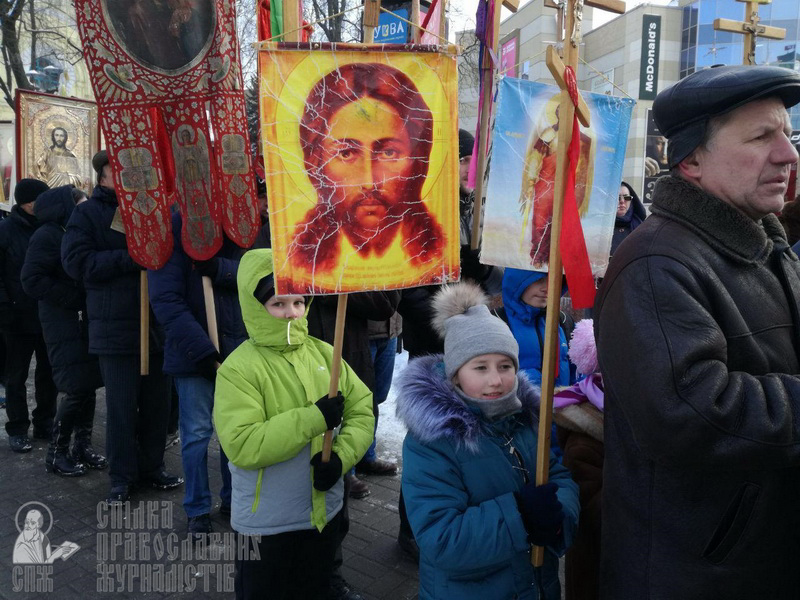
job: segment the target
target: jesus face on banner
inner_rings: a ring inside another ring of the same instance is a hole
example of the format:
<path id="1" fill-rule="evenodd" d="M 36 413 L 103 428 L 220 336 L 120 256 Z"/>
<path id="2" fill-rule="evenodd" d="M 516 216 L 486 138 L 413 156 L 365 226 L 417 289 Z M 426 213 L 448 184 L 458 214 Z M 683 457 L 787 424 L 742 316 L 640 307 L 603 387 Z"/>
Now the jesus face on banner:
<path id="1" fill-rule="evenodd" d="M 289 279 L 289 289 L 282 288 L 280 293 L 326 293 L 409 286 L 421 279 L 427 283 L 449 277 L 451 249 L 447 245 L 451 234 L 443 222 L 456 223 L 456 219 L 443 214 L 425 195 L 429 188 L 434 151 L 436 118 L 425 97 L 412 79 L 400 69 L 377 62 L 353 62 L 327 71 L 311 85 L 297 114 L 298 147 L 302 154 L 302 172 L 315 197 L 313 205 L 292 219 L 286 217 L 284 208 L 292 210 L 296 194 L 280 195 L 270 191 L 270 208 L 281 231 L 273 235 L 278 281 Z M 457 163 L 453 159 L 450 186 L 454 188 L 451 203 L 457 199 Z M 277 173 L 267 176 L 273 190 L 282 191 Z M 269 145 L 269 137 L 265 136 L 267 153 L 284 144 Z M 436 174 L 443 179 L 441 161 Z M 285 160 L 282 169 L 291 172 Z"/>
<path id="2" fill-rule="evenodd" d="M 422 203 L 420 194 L 427 175 L 432 143 L 432 115 L 412 82 L 401 72 L 385 65 L 355 63 L 330 73 L 318 82 L 309 95 L 300 126 L 300 134 L 306 171 L 318 195 L 318 203 L 297 226 L 295 239 L 290 254 L 292 263 L 301 268 L 313 263 L 318 271 L 331 270 L 338 261 L 342 235 L 362 255 L 382 256 L 399 235 L 410 264 L 419 265 L 440 258 L 444 240 L 441 227 Z"/>
<path id="3" fill-rule="evenodd" d="M 215 11 L 212 0 L 103 0 L 103 7 L 112 31 L 120 44 L 131 57 L 148 68 L 167 73 L 182 71 L 196 64 L 209 48 L 215 29 Z"/>

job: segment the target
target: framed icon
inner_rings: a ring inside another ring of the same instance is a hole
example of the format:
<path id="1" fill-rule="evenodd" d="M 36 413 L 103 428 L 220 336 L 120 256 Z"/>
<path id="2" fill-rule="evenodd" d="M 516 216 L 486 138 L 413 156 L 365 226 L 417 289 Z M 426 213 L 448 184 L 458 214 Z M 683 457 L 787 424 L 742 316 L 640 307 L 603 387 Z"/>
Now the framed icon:
<path id="1" fill-rule="evenodd" d="M 99 150 L 99 131 L 97 106 L 94 102 L 17 89 L 16 100 L 18 118 L 16 122 L 16 149 L 17 179 L 30 178 L 42 180 L 52 188 L 64 185 L 73 185 L 90 193 L 94 185 L 95 176 L 91 163 L 92 156 Z"/>

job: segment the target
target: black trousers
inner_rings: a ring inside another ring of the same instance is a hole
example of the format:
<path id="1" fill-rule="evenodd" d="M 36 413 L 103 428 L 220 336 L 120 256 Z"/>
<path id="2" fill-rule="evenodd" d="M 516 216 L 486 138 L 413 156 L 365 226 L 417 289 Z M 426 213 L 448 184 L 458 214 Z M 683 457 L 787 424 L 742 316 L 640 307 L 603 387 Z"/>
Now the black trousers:
<path id="1" fill-rule="evenodd" d="M 244 560 L 238 554 L 249 554 L 237 552 L 234 580 L 236 600 L 323 600 L 327 598 L 334 554 L 339 541 L 339 531 L 342 515 L 341 510 L 320 533 L 317 529 L 288 532 L 259 538 L 250 537 L 250 544 L 258 546 L 260 560 Z"/>
<path id="2" fill-rule="evenodd" d="M 93 428 L 96 400 L 96 391 L 90 391 L 77 394 L 64 394 L 59 401 L 56 413 L 55 420 L 61 436 L 65 437 L 67 442 L 74 431 L 76 441 L 83 440 L 90 443 Z"/>
<path id="3" fill-rule="evenodd" d="M 350 520 L 349 519 L 349 503 L 350 481 L 348 477 L 344 477 L 344 495 L 342 508 L 337 516 L 341 517 L 337 538 L 337 542 L 332 566 L 330 586 L 331 596 L 334 596 L 333 592 L 345 585 L 345 581 L 341 572 L 341 568 L 343 564 L 342 544 L 349 531 Z"/>
<path id="4" fill-rule="evenodd" d="M 34 429 L 50 432 L 56 409 L 57 390 L 55 386 L 44 340 L 41 334 L 29 335 L 4 333 L 6 349 L 6 392 L 8 421 L 5 426 L 8 436 L 24 435 L 28 433 L 30 422 L 27 401 L 27 390 L 26 386 L 32 355 L 36 355 L 35 381 L 35 393 L 36 407 L 31 413 Z"/>
<path id="5" fill-rule="evenodd" d="M 139 479 L 155 475 L 163 468 L 163 457 L 171 398 L 171 378 L 162 373 L 163 354 L 150 354 L 149 376 L 140 376 L 140 361 L 138 355 L 99 355 L 99 363 L 106 390 L 107 418 L 106 450 L 112 487 L 133 484 Z"/>

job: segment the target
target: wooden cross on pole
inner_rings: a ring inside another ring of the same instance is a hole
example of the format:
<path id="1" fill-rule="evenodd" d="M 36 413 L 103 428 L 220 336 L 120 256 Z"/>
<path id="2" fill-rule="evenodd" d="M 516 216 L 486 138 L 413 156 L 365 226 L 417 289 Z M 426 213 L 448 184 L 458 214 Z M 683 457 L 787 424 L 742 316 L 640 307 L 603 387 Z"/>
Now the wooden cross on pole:
<path id="1" fill-rule="evenodd" d="M 556 41 L 559 45 L 563 40 L 563 28 L 564 8 L 560 0 L 544 0 L 544 6 L 547 8 L 551 8 L 557 11 L 556 37 Z"/>
<path id="2" fill-rule="evenodd" d="M 568 66 L 576 73 L 581 39 L 581 19 L 584 5 L 620 14 L 625 13 L 625 3 L 620 0 L 565 0 L 565 36 L 562 62 L 553 45 L 547 47 L 546 64 L 561 91 L 558 119 L 557 160 L 555 183 L 555 193 L 551 225 L 550 256 L 548 266 L 548 289 L 543 358 L 536 473 L 536 485 L 543 485 L 548 481 L 553 398 L 557 352 L 560 301 L 562 288 L 562 262 L 560 250 L 561 227 L 563 216 L 567 177 L 568 149 L 573 132 L 573 123 L 576 113 L 581 124 L 587 128 L 590 123 L 589 109 L 578 92 L 577 107 L 569 95 L 566 71 Z M 532 554 L 533 566 L 542 566 L 545 548 L 534 546 Z"/>
<path id="3" fill-rule="evenodd" d="M 713 28 L 719 31 L 725 31 L 744 35 L 743 65 L 755 65 L 756 42 L 758 37 L 778 40 L 785 38 L 786 30 L 782 28 L 760 25 L 758 10 L 758 4 L 769 4 L 772 0 L 737 0 L 746 3 L 745 21 L 737 21 L 721 18 L 714 19 Z"/>

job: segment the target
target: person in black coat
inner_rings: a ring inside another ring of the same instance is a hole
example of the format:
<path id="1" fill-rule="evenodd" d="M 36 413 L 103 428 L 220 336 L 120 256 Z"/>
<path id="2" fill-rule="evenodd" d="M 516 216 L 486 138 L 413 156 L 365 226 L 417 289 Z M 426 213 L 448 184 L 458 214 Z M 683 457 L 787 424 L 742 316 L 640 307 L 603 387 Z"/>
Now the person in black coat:
<path id="1" fill-rule="evenodd" d="M 24 291 L 39 302 L 39 316 L 57 389 L 64 394 L 58 405 L 50 445 L 46 459 L 46 470 L 62 476 L 77 476 L 85 474 L 87 468 L 104 469 L 108 462 L 92 448 L 91 441 L 97 388 L 103 387 L 97 357 L 88 354 L 88 330 L 86 324 L 85 293 L 80 285 L 66 274 L 61 264 L 61 245 L 67 222 L 75 206 L 75 191 L 84 196 L 82 191 L 68 185 L 49 190 L 41 194 L 35 204 L 35 212 L 40 225 L 31 238 L 21 276 Z M 69 452 L 69 443 L 74 430 L 75 439 L 71 456 Z"/>
<path id="2" fill-rule="evenodd" d="M 165 490 L 179 486 L 183 480 L 165 472 L 163 462 L 171 393 L 170 379 L 162 373 L 163 353 L 163 334 L 151 313 L 149 343 L 149 375 L 140 376 L 140 274 L 142 270 L 129 255 L 125 236 L 113 219 L 119 210 L 113 177 L 105 150 L 91 160 L 98 175 L 98 183 L 89 200 L 76 207 L 68 223 L 61 250 L 64 269 L 69 276 L 83 283 L 86 290 L 89 325 L 89 352 L 98 355 L 102 377 L 106 388 L 107 420 L 107 452 L 111 482 L 110 502 L 123 502 L 128 500 L 131 488 L 137 481 L 155 489 Z"/>
<path id="3" fill-rule="evenodd" d="M 181 454 L 186 481 L 183 505 L 188 519 L 188 530 L 195 540 L 212 532 L 210 516 L 213 497 L 209 486 L 207 449 L 212 436 L 212 412 L 217 368 L 248 336 L 241 314 L 237 284 L 238 265 L 244 250 L 223 234 L 223 244 L 214 257 L 205 261 L 194 261 L 187 253 L 181 240 L 182 218 L 178 212 L 172 216 L 173 253 L 161 269 L 148 272 L 150 298 L 153 311 L 166 332 L 166 345 L 164 357 L 164 371 L 173 377 L 179 398 Z M 202 282 L 202 276 L 208 276 L 212 284 L 220 348 L 216 349 L 209 334 Z M 231 477 L 225 453 L 220 449 L 220 466 L 222 481 L 220 513 L 224 516 L 230 515 L 231 499 Z"/>
<path id="4" fill-rule="evenodd" d="M 36 406 L 32 413 L 34 439 L 50 439 L 56 404 L 57 393 L 39 321 L 37 302 L 27 295 L 23 289 L 20 276 L 29 242 L 38 224 L 34 214 L 34 202 L 39 195 L 48 189 L 47 185 L 35 179 L 23 179 L 16 185 L 14 194 L 16 202 L 9 217 L 0 222 L 0 318 L 0 327 L 4 333 L 6 346 L 6 388 L 8 421 L 5 425 L 11 449 L 19 453 L 29 452 L 33 447 L 27 434 L 31 422 L 28 414 L 26 385 L 32 354 L 36 354 L 35 388 Z"/>

